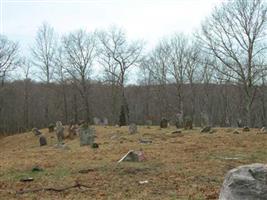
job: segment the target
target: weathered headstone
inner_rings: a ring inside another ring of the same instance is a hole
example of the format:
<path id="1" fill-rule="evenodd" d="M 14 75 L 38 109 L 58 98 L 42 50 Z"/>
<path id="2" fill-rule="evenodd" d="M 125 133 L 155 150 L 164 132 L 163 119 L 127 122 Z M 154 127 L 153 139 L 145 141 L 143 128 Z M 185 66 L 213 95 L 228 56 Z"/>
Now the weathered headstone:
<path id="1" fill-rule="evenodd" d="M 42 134 L 40 130 L 36 128 L 33 128 L 32 131 L 35 136 L 41 135 Z"/>
<path id="2" fill-rule="evenodd" d="M 63 143 L 64 137 L 64 128 L 61 122 L 62 121 L 58 121 L 57 123 L 56 121 L 56 133 L 57 139 L 59 144 Z"/>
<path id="3" fill-rule="evenodd" d="M 267 200 L 267 165 L 256 163 L 258 164 L 253 164 L 241 166 L 231 170 L 227 173 L 220 192 L 219 200 Z"/>
<path id="4" fill-rule="evenodd" d="M 47 145 L 47 141 L 45 136 L 41 135 L 39 138 L 39 140 L 40 146 L 44 146 Z"/>
<path id="5" fill-rule="evenodd" d="M 94 129 L 93 129 L 89 127 L 84 125 L 85 126 L 81 126 L 80 129 L 80 146 L 88 145 L 92 146 L 94 142 L 95 134 L 95 133 Z"/>
<path id="6" fill-rule="evenodd" d="M 133 123 L 132 122 L 129 126 L 129 132 L 130 134 L 134 134 L 137 133 L 137 125 Z"/>
<path id="7" fill-rule="evenodd" d="M 168 126 L 168 120 L 166 118 L 162 118 L 160 122 L 160 128 L 167 128 Z"/>

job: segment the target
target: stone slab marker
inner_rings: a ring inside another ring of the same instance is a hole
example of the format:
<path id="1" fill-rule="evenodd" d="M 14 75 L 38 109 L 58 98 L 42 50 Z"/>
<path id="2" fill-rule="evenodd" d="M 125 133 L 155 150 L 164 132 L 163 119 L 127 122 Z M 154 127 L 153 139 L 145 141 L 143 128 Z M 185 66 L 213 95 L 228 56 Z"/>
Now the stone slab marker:
<path id="1" fill-rule="evenodd" d="M 222 187 L 220 193 L 219 200 L 267 200 L 267 165 L 261 164 L 255 163 L 257 164 L 246 165 L 238 167 L 229 171 L 226 176 Z"/>
<path id="2" fill-rule="evenodd" d="M 92 129 L 88 127 L 81 127 L 80 130 L 80 146 L 88 145 L 92 146 L 94 142 L 95 135 L 95 131 Z"/>

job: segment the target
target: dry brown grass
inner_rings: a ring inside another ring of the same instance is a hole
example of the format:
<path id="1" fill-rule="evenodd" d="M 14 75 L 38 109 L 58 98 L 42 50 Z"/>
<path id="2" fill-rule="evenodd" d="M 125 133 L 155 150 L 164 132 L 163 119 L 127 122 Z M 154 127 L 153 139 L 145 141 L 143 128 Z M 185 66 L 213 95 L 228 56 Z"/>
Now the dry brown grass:
<path id="1" fill-rule="evenodd" d="M 186 200 L 217 199 L 225 173 L 230 169 L 243 164 L 259 162 L 267 164 L 267 135 L 258 135 L 256 129 L 237 135 L 232 134 L 233 130 L 219 129 L 213 134 L 200 134 L 198 129 L 190 131 L 184 131 L 176 136 L 169 134 L 176 128 L 161 129 L 157 127 L 139 127 L 139 134 L 129 135 L 127 127 L 122 128 L 108 127 L 96 127 L 97 136 L 96 140 L 100 145 L 99 149 L 92 149 L 88 147 L 80 147 L 78 138 L 65 141 L 71 150 L 63 150 L 55 148 L 56 139 L 53 133 L 44 132 L 48 139 L 49 146 L 39 147 L 37 138 L 31 133 L 27 133 L 1 138 L 0 143 L 0 199 L 102 199 L 175 199 Z M 41 192 L 16 195 L 15 191 L 45 187 L 52 187 L 56 188 L 73 185 L 76 181 L 91 187 L 91 189 L 81 189 L 75 188 L 60 193 L 52 192 Z M 131 149 L 137 150 L 142 149 L 148 161 L 137 163 L 123 163 L 117 164 L 118 160 Z M 26 176 L 34 177 L 34 182 L 20 183 L 20 178 Z M 153 139 L 153 144 L 139 144 L 139 138 Z M 31 172 L 32 167 L 37 165 L 45 170 L 41 172 Z M 85 175 L 78 172 L 83 169 L 91 169 Z M 140 185 L 139 181 L 149 180 L 147 184 Z M 117 139 L 110 139 L 113 135 L 117 135 Z"/>

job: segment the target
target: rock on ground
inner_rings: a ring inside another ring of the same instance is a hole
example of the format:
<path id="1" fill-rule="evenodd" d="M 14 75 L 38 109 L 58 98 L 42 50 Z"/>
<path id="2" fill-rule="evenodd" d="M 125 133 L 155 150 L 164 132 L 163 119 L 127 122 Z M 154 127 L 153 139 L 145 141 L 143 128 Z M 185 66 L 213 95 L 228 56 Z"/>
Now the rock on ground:
<path id="1" fill-rule="evenodd" d="M 266 200 L 267 198 L 267 165 L 261 164 L 259 164 L 255 163 L 257 164 L 246 165 L 238 167 L 229 171 L 226 176 L 220 193 L 219 200 Z"/>

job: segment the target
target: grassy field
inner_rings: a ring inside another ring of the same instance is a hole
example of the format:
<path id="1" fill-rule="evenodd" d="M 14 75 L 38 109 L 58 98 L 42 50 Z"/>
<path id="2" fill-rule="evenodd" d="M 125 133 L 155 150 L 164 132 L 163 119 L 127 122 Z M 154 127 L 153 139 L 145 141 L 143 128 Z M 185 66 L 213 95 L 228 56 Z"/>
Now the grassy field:
<path id="1" fill-rule="evenodd" d="M 0 139 L 0 199 L 77 199 L 142 199 L 146 200 L 165 199 L 193 200 L 218 199 L 220 187 L 227 171 L 237 166 L 250 163 L 267 163 L 267 135 L 257 134 L 260 129 L 254 129 L 249 132 L 244 132 L 240 130 L 240 134 L 233 134 L 234 129 L 226 128 L 215 128 L 216 132 L 212 134 L 201 134 L 199 129 L 184 131 L 179 134 L 171 134 L 175 127 L 161 129 L 157 126 L 147 127 L 143 126 L 138 127 L 139 134 L 128 135 L 128 127 L 104 127 L 96 126 L 96 142 L 100 144 L 98 149 L 92 149 L 86 146 L 80 147 L 78 138 L 71 140 L 66 140 L 69 150 L 55 148 L 56 138 L 54 133 L 49 133 L 43 130 L 48 140 L 48 146 L 39 147 L 38 139 L 31 132 L 7 137 Z M 133 163 L 129 162 L 117 163 L 120 158 L 131 149 L 136 150 L 142 149 L 147 161 Z M 43 191 L 21 194 L 16 194 L 16 191 L 51 187 L 56 188 L 68 187 L 75 184 L 76 181 L 89 187 L 73 188 L 62 192 L 48 191 Z M 34 177 L 34 182 L 19 182 L 22 177 Z M 152 139 L 152 144 L 140 144 L 139 139 Z M 34 166 L 40 166 L 44 171 L 36 172 L 31 172 Z M 88 170 L 88 173 L 79 173 L 80 170 Z M 145 180 L 149 182 L 142 184 L 138 183 Z"/>

